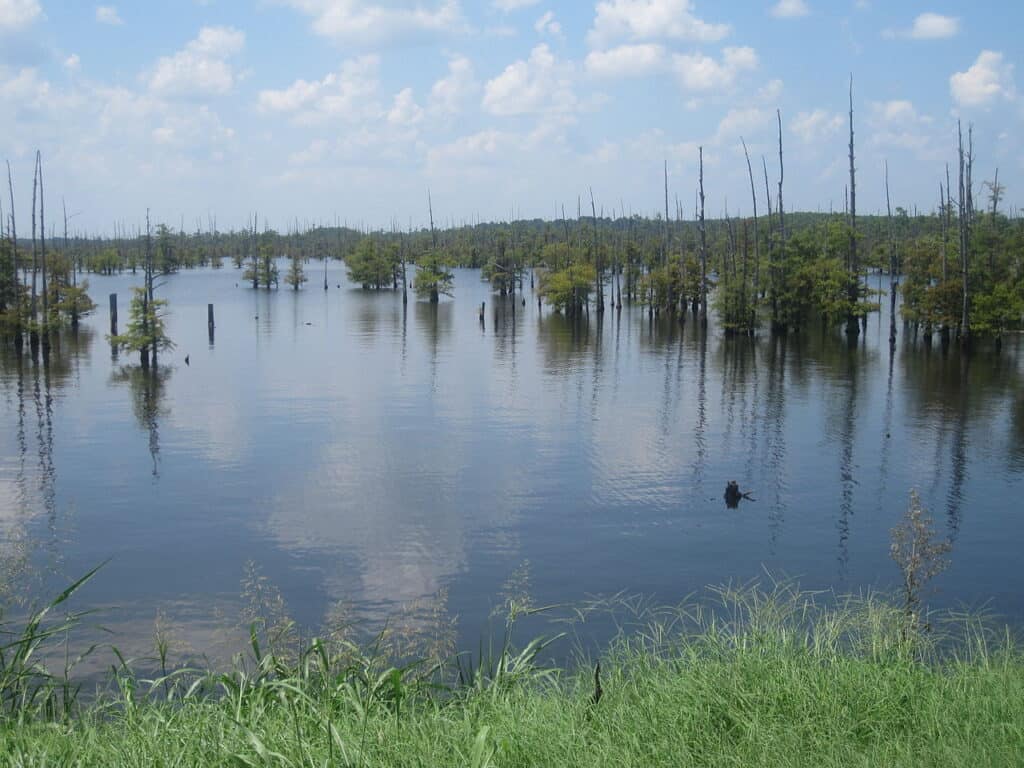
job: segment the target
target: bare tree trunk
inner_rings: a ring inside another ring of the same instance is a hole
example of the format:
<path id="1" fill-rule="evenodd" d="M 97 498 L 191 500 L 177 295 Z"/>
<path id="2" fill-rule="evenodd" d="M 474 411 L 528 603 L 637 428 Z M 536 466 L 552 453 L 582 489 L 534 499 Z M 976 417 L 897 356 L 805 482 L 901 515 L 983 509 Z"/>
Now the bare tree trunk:
<path id="1" fill-rule="evenodd" d="M 32 273 L 30 303 L 30 344 L 34 355 L 39 345 L 37 287 L 38 257 L 36 230 L 36 209 L 38 189 L 38 162 L 34 167 L 32 206 Z"/>
<path id="2" fill-rule="evenodd" d="M 746 161 L 748 168 L 748 175 L 751 188 L 753 211 L 754 243 L 754 284 L 753 297 L 756 303 L 757 292 L 759 288 L 760 278 L 759 268 L 760 264 L 759 245 L 758 215 L 755 184 L 752 173 L 752 168 L 748 150 L 743 138 L 741 136 L 741 142 L 743 146 Z M 744 271 L 746 272 L 746 250 L 744 256 Z M 744 235 L 746 244 L 746 229 Z M 743 279 L 746 281 L 746 274 Z M 756 311 L 752 307 L 752 312 Z"/>
<path id="3" fill-rule="evenodd" d="M 849 172 L 850 176 L 849 197 L 849 242 L 848 287 L 847 291 L 848 309 L 846 332 L 849 337 L 855 338 L 859 335 L 860 329 L 856 309 L 860 294 L 859 285 L 860 281 L 858 256 L 857 252 L 855 170 L 853 104 L 852 91 L 853 79 L 851 74 L 849 90 Z"/>
<path id="4" fill-rule="evenodd" d="M 153 271 L 152 258 L 150 213 L 147 207 L 146 218 L 146 225 L 144 279 L 142 325 L 143 337 L 145 342 L 140 349 L 140 365 L 144 370 L 148 370 L 150 361 L 149 339 L 150 335 L 149 321 L 150 317 L 150 308 L 153 298 L 153 286 L 152 275 Z M 156 366 L 156 353 L 154 348 L 153 353 L 153 361 Z"/>
<path id="5" fill-rule="evenodd" d="M 49 332 L 50 323 L 47 267 L 45 229 L 45 216 L 43 170 L 41 152 L 37 150 L 37 161 L 39 181 L 40 238 L 41 285 L 42 295 L 42 310 L 41 339 L 44 356 L 48 353 L 50 345 Z"/>
<path id="6" fill-rule="evenodd" d="M 949 170 L 947 162 L 946 169 L 946 173 L 947 179 L 945 191 L 940 180 L 940 210 L 942 237 L 942 282 L 948 281 L 948 252 L 949 230 L 950 213 L 949 206 L 951 204 L 949 200 Z"/>
<path id="7" fill-rule="evenodd" d="M 776 270 L 773 242 L 773 216 L 769 183 L 765 158 L 762 154 L 762 163 L 766 193 L 766 209 L 768 228 L 766 235 L 766 244 L 768 251 L 769 287 L 771 295 L 771 322 L 774 330 L 778 324 L 778 313 L 775 276 Z"/>
<path id="8" fill-rule="evenodd" d="M 777 109 L 778 131 L 779 157 L 780 175 L 778 183 L 778 190 L 777 205 L 779 217 L 780 241 L 780 246 L 783 256 L 785 252 L 786 236 L 784 213 L 783 194 L 784 168 L 783 159 L 782 125 L 781 120 L 781 111 Z"/>
<path id="9" fill-rule="evenodd" d="M 890 327 L 889 340 L 890 350 L 894 350 L 896 343 L 896 292 L 897 288 L 896 267 L 896 247 L 893 227 L 889 188 L 887 161 L 884 165 L 888 228 L 890 259 Z"/>
<path id="10" fill-rule="evenodd" d="M 68 234 L 66 205 L 66 201 L 62 198 L 62 209 L 64 226 L 63 243 L 63 253 L 68 262 L 71 272 L 72 286 L 77 288 L 77 273 L 75 261 L 69 254 L 68 249 Z M 71 326 L 73 330 L 77 329 L 79 324 L 79 320 L 77 304 L 77 294 L 74 294 L 71 309 Z"/>
<path id="11" fill-rule="evenodd" d="M 600 246 L 598 234 L 596 208 L 592 188 L 589 191 L 591 200 L 594 243 L 595 282 L 596 306 L 596 310 L 599 316 L 605 312 L 603 292 L 603 265 L 600 254 Z"/>
<path id="12" fill-rule="evenodd" d="M 22 323 L 24 318 L 22 289 L 18 281 L 19 263 L 14 199 L 12 177 L 9 160 L 7 164 L 10 204 L 10 236 L 14 273 L 14 285 L 16 293 L 14 339 L 16 349 L 20 352 L 23 346 Z"/>
<path id="13" fill-rule="evenodd" d="M 699 292 L 700 296 L 700 323 L 702 328 L 706 328 L 707 324 L 707 259 L 705 213 L 705 199 L 703 181 L 703 158 L 701 145 L 699 149 L 699 198 L 700 202 L 699 225 L 701 260 L 701 280 Z"/>
<path id="14" fill-rule="evenodd" d="M 437 239 L 433 216 L 432 209 L 432 200 L 430 191 L 428 187 L 428 211 L 431 234 L 432 248 L 437 249 Z"/>
<path id="15" fill-rule="evenodd" d="M 959 220 L 959 247 L 961 267 L 962 288 L 962 309 L 960 333 L 961 347 L 966 350 L 970 348 L 970 305 L 968 260 L 969 256 L 969 197 L 970 169 L 969 160 L 965 159 L 961 124 L 958 120 L 959 196 L 958 206 Z"/>

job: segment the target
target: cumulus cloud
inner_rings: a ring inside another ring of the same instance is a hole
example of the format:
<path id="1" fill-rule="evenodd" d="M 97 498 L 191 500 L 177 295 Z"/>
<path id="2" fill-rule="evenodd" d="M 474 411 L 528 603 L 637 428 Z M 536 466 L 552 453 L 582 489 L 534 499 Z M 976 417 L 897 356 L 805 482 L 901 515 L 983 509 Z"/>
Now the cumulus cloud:
<path id="1" fill-rule="evenodd" d="M 953 99 L 959 106 L 974 107 L 988 106 L 998 100 L 1011 100 L 1015 98 L 1015 91 L 1013 79 L 1013 65 L 1005 61 L 1002 53 L 983 49 L 973 65 L 963 72 L 956 72 L 950 78 L 950 88 Z"/>
<path id="2" fill-rule="evenodd" d="M 41 8 L 38 0 L 0 0 L 0 31 L 21 29 L 29 24 L 41 15 Z"/>
<path id="3" fill-rule="evenodd" d="M 475 78 L 472 63 L 466 56 L 454 56 L 448 62 L 448 74 L 434 83 L 431 89 L 430 100 L 430 107 L 432 111 L 443 114 L 453 115 L 461 111 L 466 100 L 479 89 L 479 85 Z"/>
<path id="4" fill-rule="evenodd" d="M 597 4 L 595 20 L 587 38 L 592 47 L 605 47 L 621 40 L 647 40 L 664 38 L 700 42 L 716 42 L 727 36 L 732 31 L 728 24 L 708 23 L 695 16 L 693 0 L 603 0 Z"/>
<path id="5" fill-rule="evenodd" d="M 492 114 L 505 116 L 554 111 L 567 111 L 572 109 L 576 103 L 571 84 L 571 67 L 557 60 L 546 43 L 535 47 L 527 60 L 520 60 L 508 65 L 502 73 L 486 83 L 484 91 L 483 108 Z"/>
<path id="6" fill-rule="evenodd" d="M 870 143 L 877 147 L 911 150 L 920 155 L 935 147 L 935 141 L 932 117 L 920 114 L 912 101 L 902 99 L 880 102 L 874 102 L 870 104 L 867 122 L 870 130 Z"/>
<path id="7" fill-rule="evenodd" d="M 605 51 L 592 51 L 587 55 L 584 65 L 588 73 L 600 77 L 628 77 L 648 75 L 665 69 L 669 61 L 667 53 L 663 46 L 654 43 L 625 44 Z"/>
<path id="8" fill-rule="evenodd" d="M 809 111 L 801 111 L 790 123 L 790 129 L 803 143 L 810 144 L 829 138 L 837 133 L 844 123 L 843 117 L 837 113 L 833 113 L 819 108 Z"/>
<path id="9" fill-rule="evenodd" d="M 692 91 L 709 91 L 727 88 L 733 85 L 739 74 L 756 69 L 758 65 L 757 53 L 751 47 L 728 47 L 723 50 L 722 58 L 718 60 L 703 54 L 678 54 L 673 57 L 672 68 L 683 88 Z"/>
<path id="10" fill-rule="evenodd" d="M 244 33 L 231 27 L 203 27 L 196 38 L 188 43 L 184 49 L 172 55 L 160 58 L 148 78 L 148 85 L 153 91 L 169 95 L 221 95 L 230 91 L 235 83 L 235 75 L 229 60 L 243 49 L 245 41 Z"/>
<path id="11" fill-rule="evenodd" d="M 946 16 L 931 12 L 927 12 L 919 15 L 915 18 L 910 28 L 904 29 L 885 28 L 881 34 L 886 39 L 905 38 L 917 40 L 925 40 L 946 39 L 954 37 L 959 33 L 960 21 L 957 17 Z"/>
<path id="12" fill-rule="evenodd" d="M 95 17 L 97 22 L 109 25 L 121 25 L 124 23 L 119 14 L 115 6 L 111 6 L 102 5 L 95 8 Z"/>
<path id="13" fill-rule="evenodd" d="M 562 32 L 561 25 L 555 18 L 555 14 L 549 10 L 542 15 L 534 24 L 534 28 L 537 33 L 541 35 L 548 35 L 554 37 L 562 37 Z"/>
<path id="14" fill-rule="evenodd" d="M 784 85 L 782 80 L 777 78 L 771 80 L 757 92 L 757 98 L 761 101 L 768 103 L 776 103 L 779 99 L 783 91 Z"/>
<path id="15" fill-rule="evenodd" d="M 308 81 L 301 79 L 295 81 L 287 88 L 278 90 L 268 89 L 260 91 L 258 98 L 259 109 L 264 112 L 293 114 L 299 122 L 314 122 L 331 117 L 353 120 L 361 118 L 378 111 L 374 98 L 378 88 L 379 57 L 375 55 L 365 55 L 344 61 L 338 72 L 330 73 L 320 80 Z"/>
<path id="16" fill-rule="evenodd" d="M 804 0 L 778 0 L 780 1 L 771 8 L 771 15 L 780 18 L 795 18 L 805 16 L 809 14 L 809 8 Z"/>
<path id="17" fill-rule="evenodd" d="M 719 123 L 715 136 L 715 143 L 738 143 L 741 136 L 749 137 L 758 133 L 763 129 L 771 127 L 775 115 L 767 111 L 756 107 L 731 108 Z"/>
<path id="18" fill-rule="evenodd" d="M 312 27 L 315 33 L 338 42 L 361 45 L 379 44 L 400 39 L 445 35 L 466 28 L 458 0 L 443 0 L 438 4 L 427 7 L 420 5 L 410 8 L 395 7 L 390 4 L 375 4 L 358 0 L 279 0 L 312 18 Z"/>
<path id="19" fill-rule="evenodd" d="M 523 8 L 537 4 L 540 0 L 494 0 L 492 5 L 499 10 L 506 12 L 514 11 Z"/>
<path id="20" fill-rule="evenodd" d="M 387 121 L 393 125 L 406 127 L 415 125 L 422 121 L 425 112 L 416 102 L 411 88 L 404 88 L 394 98 L 392 106 L 387 115 Z"/>
<path id="21" fill-rule="evenodd" d="M 914 39 L 936 39 L 951 38 L 959 32 L 959 18 L 951 17 L 929 12 L 923 13 L 916 17 L 910 30 L 908 36 Z"/>
<path id="22" fill-rule="evenodd" d="M 427 158 L 428 168 L 443 168 L 473 166 L 490 163 L 504 155 L 505 151 L 516 145 L 516 138 L 514 134 L 493 129 L 489 129 L 458 138 L 450 142 L 434 147 L 428 151 Z"/>

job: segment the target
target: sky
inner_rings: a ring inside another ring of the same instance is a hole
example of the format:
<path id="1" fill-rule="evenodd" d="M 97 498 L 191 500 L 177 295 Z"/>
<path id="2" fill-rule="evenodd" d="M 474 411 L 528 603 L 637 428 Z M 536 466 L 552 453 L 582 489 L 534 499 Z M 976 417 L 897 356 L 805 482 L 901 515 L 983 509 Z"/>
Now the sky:
<path id="1" fill-rule="evenodd" d="M 654 214 L 663 207 L 663 162 L 668 164 L 670 195 L 692 217 L 699 148 L 703 148 L 708 215 L 750 214 L 752 204 L 741 136 L 750 152 L 764 212 L 763 155 L 773 191 L 778 178 L 776 109 L 781 111 L 785 157 L 784 199 L 789 210 L 842 209 L 848 170 L 848 87 L 853 76 L 859 213 L 885 210 L 883 163 L 888 161 L 893 205 L 934 209 L 948 161 L 956 178 L 956 121 L 974 125 L 976 200 L 998 168 L 1007 208 L 1024 203 L 1024 100 L 1016 87 L 1021 70 L 1024 3 L 880 0 L 618 0 L 559 2 L 548 0 L 127 0 L 111 5 L 69 0 L 0 0 L 0 158 L 11 162 L 20 232 L 27 232 L 34 153 L 42 151 L 48 212 L 66 202 L 73 232 L 110 233 L 116 221 L 134 228 L 151 208 L 153 218 L 187 230 L 242 227 L 254 212 L 279 231 L 336 221 L 359 227 L 424 226 L 428 189 L 440 224 L 570 214 L 593 192 L 599 212 Z"/>

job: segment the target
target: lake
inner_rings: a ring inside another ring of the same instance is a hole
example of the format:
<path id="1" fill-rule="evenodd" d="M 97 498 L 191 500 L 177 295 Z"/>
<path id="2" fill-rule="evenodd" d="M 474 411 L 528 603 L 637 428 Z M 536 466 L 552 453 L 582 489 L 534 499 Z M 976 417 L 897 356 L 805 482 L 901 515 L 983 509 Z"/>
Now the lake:
<path id="1" fill-rule="evenodd" d="M 703 338 L 691 316 L 685 325 L 632 306 L 575 324 L 538 306 L 527 282 L 525 307 L 493 295 L 476 270 L 457 270 L 454 297 L 436 306 L 389 292 L 364 292 L 346 282 L 341 264 L 330 264 L 324 292 L 322 264 L 312 262 L 304 290 L 252 291 L 234 269 L 186 271 L 169 277 L 157 293 L 171 302 L 167 329 L 178 348 L 162 356 L 156 385 L 122 366 L 137 359 L 111 358 L 107 294 L 118 292 L 123 329 L 130 289 L 142 276 L 88 277 L 98 310 L 75 335 L 61 335 L 46 369 L 4 348 L 0 362 L 0 527 L 10 591 L 44 595 L 110 557 L 78 605 L 96 608 L 123 648 L 146 650 L 158 614 L 199 650 L 214 645 L 239 614 L 247 565 L 252 562 L 300 625 L 311 632 L 341 605 L 354 620 L 373 626 L 406 604 L 433 600 L 457 621 L 459 643 L 474 645 L 508 581 L 526 582 L 537 605 L 624 592 L 672 603 L 708 585 L 785 575 L 809 589 L 894 589 L 899 573 L 889 557 L 889 535 L 917 488 L 940 533 L 952 542 L 951 567 L 937 581 L 931 604 L 985 606 L 1014 625 L 1024 625 L 1024 571 L 1019 565 L 1024 536 L 1024 341 L 1010 336 L 999 355 L 984 346 L 970 360 L 910 338 L 903 328 L 890 362 L 887 316 L 871 315 L 858 348 L 850 350 L 838 332 L 728 340 L 713 326 Z M 755 498 L 729 510 L 722 493 L 733 478 Z M 216 305 L 216 339 L 208 339 L 206 303 Z"/>

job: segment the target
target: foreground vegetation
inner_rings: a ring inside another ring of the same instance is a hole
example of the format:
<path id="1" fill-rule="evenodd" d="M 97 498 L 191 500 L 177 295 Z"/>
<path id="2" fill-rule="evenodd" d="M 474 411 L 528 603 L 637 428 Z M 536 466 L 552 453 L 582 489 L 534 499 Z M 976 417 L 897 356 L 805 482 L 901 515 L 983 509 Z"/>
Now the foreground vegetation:
<path id="1" fill-rule="evenodd" d="M 514 635 L 519 618 L 553 611 L 531 604 L 526 571 L 514 573 L 501 596 L 506 628 L 496 651 L 482 643 L 476 654 L 450 654 L 452 620 L 428 611 L 418 629 L 396 620 L 365 642 L 357 642 L 347 621 L 330 622 L 319 639 L 301 640 L 276 590 L 253 568 L 242 582 L 251 646 L 224 671 L 172 664 L 170 635 L 158 621 L 152 659 L 127 660 L 114 646 L 70 653 L 70 636 L 87 615 L 68 611 L 70 603 L 100 569 L 94 569 L 28 618 L 19 632 L 0 612 L 0 765 L 39 766 L 551 766 L 939 766 L 1016 765 L 1024 751 L 1024 653 L 1008 633 L 995 633 L 978 618 L 930 615 L 922 603 L 929 581 L 946 567 L 949 543 L 938 538 L 931 520 L 913 493 L 905 515 L 892 534 L 891 556 L 903 577 L 899 593 L 888 601 L 869 596 L 839 598 L 802 592 L 790 584 L 715 589 L 703 599 L 677 608 L 656 608 L 641 600 L 620 597 L 573 606 L 561 619 L 562 633 L 515 648 Z M 72 678 L 81 659 L 110 652 L 110 682 L 87 699 Z M 596 660 L 571 640 L 582 625 L 611 618 L 622 629 Z M 576 661 L 562 669 L 551 660 L 569 657 Z"/>
<path id="2" fill-rule="evenodd" d="M 497 653 L 397 664 L 389 653 L 386 632 L 364 646 L 336 637 L 294 645 L 255 621 L 250 652 L 225 673 L 181 669 L 144 680 L 132 671 L 132 663 L 116 653 L 112 684 L 86 705 L 66 680 L 46 676 L 33 660 L 48 639 L 61 636 L 70 628 L 65 618 L 48 628 L 44 618 L 3 650 L 0 764 L 23 766 L 103 765 L 344 766 L 649 766 L 653 765 L 806 766 L 895 765 L 1015 765 L 1024 751 L 1024 654 L 1006 637 L 991 633 L 977 620 L 931 621 L 927 629 L 901 606 L 868 597 L 823 601 L 785 586 L 714 590 L 715 603 L 657 610 L 622 602 L 631 624 L 601 655 L 599 669 L 581 653 L 571 672 L 543 664 L 548 641 L 535 641 L 516 652 L 511 641 L 517 610 L 512 606 L 503 645 Z M 157 667 L 167 663 L 158 643 Z"/>

